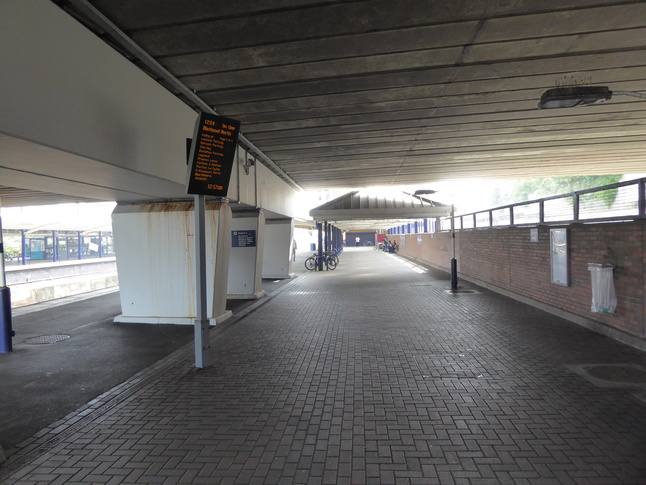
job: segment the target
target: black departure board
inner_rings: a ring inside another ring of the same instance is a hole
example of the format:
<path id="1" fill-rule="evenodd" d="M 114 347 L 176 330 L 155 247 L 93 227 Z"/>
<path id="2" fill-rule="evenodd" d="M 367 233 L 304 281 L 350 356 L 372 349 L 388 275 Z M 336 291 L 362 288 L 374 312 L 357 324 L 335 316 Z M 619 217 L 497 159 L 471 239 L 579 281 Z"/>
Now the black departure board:
<path id="1" fill-rule="evenodd" d="M 202 113 L 196 123 L 189 159 L 189 167 L 187 185 L 187 193 L 192 194 L 223 197 L 227 196 L 240 127 L 239 121 L 212 114 Z"/>

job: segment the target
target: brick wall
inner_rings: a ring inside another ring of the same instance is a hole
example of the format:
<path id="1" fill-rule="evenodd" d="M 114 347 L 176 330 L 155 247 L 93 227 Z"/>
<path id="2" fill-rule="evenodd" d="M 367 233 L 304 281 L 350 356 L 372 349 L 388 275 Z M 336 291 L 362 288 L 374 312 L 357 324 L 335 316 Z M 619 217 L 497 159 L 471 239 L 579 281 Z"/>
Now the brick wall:
<path id="1" fill-rule="evenodd" d="M 538 242 L 530 242 L 530 228 L 497 228 L 457 231 L 456 236 L 456 256 L 458 260 L 458 276 L 462 274 L 575 315 L 600 323 L 642 339 L 646 339 L 646 324 L 644 320 L 645 296 L 644 292 L 646 259 L 643 249 L 646 242 L 645 222 L 635 222 L 599 224 L 576 224 L 567 226 L 569 250 L 569 287 L 551 283 L 550 226 L 538 226 Z M 444 268 L 449 269 L 452 248 L 450 233 L 407 234 L 405 246 L 401 245 L 400 253 Z M 591 312 L 591 277 L 587 263 L 611 263 L 617 266 L 614 272 L 614 281 L 618 304 L 614 314 L 603 314 Z"/>

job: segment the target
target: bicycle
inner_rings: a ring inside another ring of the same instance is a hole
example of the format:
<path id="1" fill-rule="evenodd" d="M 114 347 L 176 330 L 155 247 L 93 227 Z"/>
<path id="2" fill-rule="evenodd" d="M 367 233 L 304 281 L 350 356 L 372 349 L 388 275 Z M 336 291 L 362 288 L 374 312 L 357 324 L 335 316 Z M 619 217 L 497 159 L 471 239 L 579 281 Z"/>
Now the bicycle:
<path id="1" fill-rule="evenodd" d="M 333 251 L 324 251 L 323 254 L 325 257 L 334 259 L 335 265 L 338 265 L 339 261 L 339 259 L 337 253 Z"/>
<path id="2" fill-rule="evenodd" d="M 316 270 L 318 266 L 318 262 L 319 258 L 322 258 L 324 263 L 327 267 L 328 270 L 333 270 L 337 267 L 338 257 L 326 251 L 323 256 L 319 256 L 318 253 L 314 253 L 311 257 L 307 258 L 305 262 L 305 266 L 307 270 L 312 271 Z"/>

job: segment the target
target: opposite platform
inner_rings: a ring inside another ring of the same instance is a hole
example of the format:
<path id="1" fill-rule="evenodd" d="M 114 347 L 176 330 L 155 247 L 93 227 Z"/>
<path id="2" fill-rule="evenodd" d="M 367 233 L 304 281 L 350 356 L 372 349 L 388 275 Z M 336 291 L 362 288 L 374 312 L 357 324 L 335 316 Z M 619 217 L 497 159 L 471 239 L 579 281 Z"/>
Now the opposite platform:
<path id="1" fill-rule="evenodd" d="M 279 290 L 268 302 L 212 330 L 213 368 L 195 371 L 190 344 L 43 431 L 32 447 L 10 457 L 0 476 L 6 484 L 75 483 L 259 483 L 357 484 L 510 483 L 646 483 L 646 405 L 640 371 L 646 367 L 646 354 L 541 311 L 471 285 L 463 285 L 474 292 L 450 294 L 448 276 L 412 265 L 398 256 L 362 248 L 348 248 L 335 271 L 303 275 Z"/>

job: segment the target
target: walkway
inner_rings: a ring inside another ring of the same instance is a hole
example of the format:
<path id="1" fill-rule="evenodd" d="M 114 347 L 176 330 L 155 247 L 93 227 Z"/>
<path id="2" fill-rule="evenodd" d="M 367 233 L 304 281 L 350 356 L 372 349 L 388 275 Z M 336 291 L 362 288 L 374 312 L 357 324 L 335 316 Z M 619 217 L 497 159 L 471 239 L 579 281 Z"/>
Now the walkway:
<path id="1" fill-rule="evenodd" d="M 447 294 L 449 283 L 444 273 L 426 272 L 392 255 L 361 248 L 349 248 L 335 272 L 310 273 L 279 289 L 272 299 L 242 317 L 213 329 L 214 366 L 197 372 L 193 367 L 192 345 L 188 345 L 46 429 L 24 450 L 11 456 L 0 472 L 0 480 L 5 484 L 134 483 L 355 484 L 546 483 L 625 484 L 646 483 L 646 392 L 638 366 L 646 369 L 646 354 L 527 306 L 477 287 L 474 293 Z M 631 388 L 616 381 L 628 375 L 636 382 Z M 587 375 L 585 366 L 595 364 Z"/>

